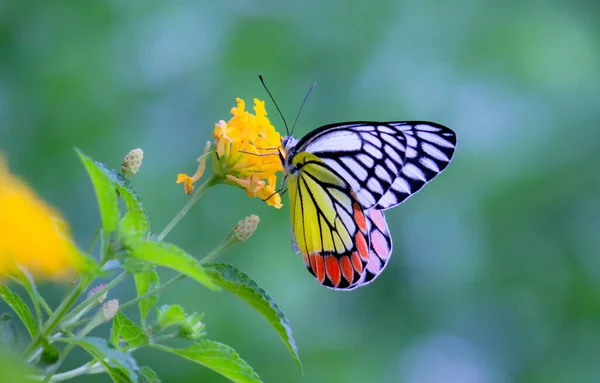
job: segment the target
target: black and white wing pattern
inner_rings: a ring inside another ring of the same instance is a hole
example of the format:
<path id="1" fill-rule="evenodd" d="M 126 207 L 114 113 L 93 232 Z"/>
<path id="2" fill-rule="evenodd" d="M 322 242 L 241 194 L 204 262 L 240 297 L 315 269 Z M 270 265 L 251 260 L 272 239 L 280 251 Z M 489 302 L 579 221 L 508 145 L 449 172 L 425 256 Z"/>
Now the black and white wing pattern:
<path id="1" fill-rule="evenodd" d="M 323 126 L 311 132 L 305 136 L 297 143 L 295 151 L 299 153 L 305 151 L 315 155 L 324 161 L 345 180 L 346 180 L 355 192 L 359 202 L 366 211 L 377 204 L 390 188 L 399 174 L 404 162 L 405 152 L 407 143 L 404 132 L 388 123 L 368 122 L 348 122 Z"/>
<path id="2" fill-rule="evenodd" d="M 387 190 L 384 196 L 377 201 L 376 209 L 382 210 L 391 208 L 401 203 L 419 190 L 447 167 L 453 156 L 456 145 L 456 136 L 454 132 L 445 126 L 429 122 L 391 122 L 390 125 L 404 133 L 406 140 L 406 147 L 403 165 L 391 188 Z"/>
<path id="3" fill-rule="evenodd" d="M 422 121 L 400 122 L 380 122 L 358 121 L 327 125 L 321 127 L 304 136 L 296 145 L 296 152 L 306 151 L 315 155 L 323 160 L 344 179 L 348 182 L 356 194 L 359 202 L 365 210 L 372 208 L 383 210 L 399 204 L 444 170 L 452 158 L 456 144 L 456 137 L 453 131 L 446 127 L 435 123 Z"/>

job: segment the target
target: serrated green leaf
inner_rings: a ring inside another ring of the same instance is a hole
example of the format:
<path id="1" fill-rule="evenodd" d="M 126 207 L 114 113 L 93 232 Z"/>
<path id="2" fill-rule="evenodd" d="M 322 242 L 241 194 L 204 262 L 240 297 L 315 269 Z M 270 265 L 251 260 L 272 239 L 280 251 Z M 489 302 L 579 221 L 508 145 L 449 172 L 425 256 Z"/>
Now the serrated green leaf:
<path id="1" fill-rule="evenodd" d="M 211 369 L 236 383 L 262 383 L 259 377 L 249 365 L 230 347 L 221 343 L 207 340 L 199 340 L 190 346 L 182 349 L 176 349 L 169 347 L 155 344 L 153 347 L 182 357 Z"/>
<path id="2" fill-rule="evenodd" d="M 151 269 L 152 270 L 135 273 L 134 278 L 137 294 L 139 296 L 141 296 L 156 288 L 160 283 L 160 279 L 153 265 Z M 140 319 L 143 327 L 145 328 L 145 321 L 149 312 L 158 300 L 158 295 L 154 295 L 140 301 L 138 304 L 140 313 Z"/>
<path id="3" fill-rule="evenodd" d="M 150 368 L 146 366 L 142 366 L 139 370 L 140 377 L 142 378 L 142 383 L 161 383 L 161 381 L 156 373 Z"/>
<path id="4" fill-rule="evenodd" d="M 94 187 L 98 203 L 104 231 L 108 235 L 116 229 L 119 221 L 118 198 L 115 186 L 112 180 L 98 164 L 93 160 L 78 149 L 75 150 L 86 169 Z"/>
<path id="5" fill-rule="evenodd" d="M 145 238 L 150 230 L 149 220 L 141 202 L 138 197 L 135 191 L 128 182 L 120 181 L 122 182 L 116 184 L 118 190 L 126 204 L 128 211 L 119 224 L 119 234 L 124 241 L 127 242 L 143 239 Z"/>
<path id="6" fill-rule="evenodd" d="M 186 320 L 186 315 L 184 309 L 179 305 L 175 304 L 173 305 L 164 305 L 160 307 L 157 311 L 157 323 L 159 327 L 164 328 L 171 326 L 180 324 Z"/>
<path id="7" fill-rule="evenodd" d="M 112 338 L 110 342 L 118 348 L 125 350 L 143 346 L 149 343 L 148 335 L 139 327 L 122 313 L 118 312 L 113 319 Z M 126 342 L 128 346 L 120 347 L 119 345 L 122 341 Z"/>
<path id="8" fill-rule="evenodd" d="M 29 308 L 18 294 L 13 293 L 7 286 L 0 284 L 0 298 L 6 302 L 15 312 L 25 326 L 30 335 L 33 339 L 37 335 L 38 331 L 34 317 L 31 312 Z"/>
<path id="9" fill-rule="evenodd" d="M 124 352 L 111 347 L 108 342 L 104 339 L 92 337 L 85 337 L 83 338 L 58 338 L 57 341 L 75 345 L 82 348 L 102 364 L 113 381 L 117 383 L 133 383 L 138 381 L 137 373 L 138 369 L 137 363 L 130 354 Z"/>
<path id="10" fill-rule="evenodd" d="M 200 263 L 195 258 L 188 254 L 182 249 L 172 244 L 162 242 L 146 241 L 141 241 L 131 245 L 131 256 L 151 263 L 160 266 L 167 267 L 180 272 L 196 280 L 212 290 L 219 290 Z"/>
<path id="11" fill-rule="evenodd" d="M 297 363 L 302 372 L 302 367 L 297 348 L 289 322 L 272 298 L 248 276 L 233 266 L 228 264 L 206 264 L 205 269 L 212 279 L 214 283 L 241 298 L 257 310 L 271 325 L 279 335 Z"/>

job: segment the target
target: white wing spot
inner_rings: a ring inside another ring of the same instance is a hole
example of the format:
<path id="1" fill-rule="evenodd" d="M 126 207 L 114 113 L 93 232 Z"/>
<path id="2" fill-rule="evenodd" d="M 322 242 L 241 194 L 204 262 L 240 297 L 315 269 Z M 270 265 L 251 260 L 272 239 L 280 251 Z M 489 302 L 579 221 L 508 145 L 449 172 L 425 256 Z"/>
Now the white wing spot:
<path id="1" fill-rule="evenodd" d="M 390 146 L 386 145 L 384 148 L 386 155 L 391 158 L 397 163 L 401 165 L 403 163 L 402 159 L 398 153 Z"/>
<path id="2" fill-rule="evenodd" d="M 375 129 L 373 126 L 369 125 L 360 125 L 362 126 L 358 126 L 351 128 L 351 129 L 355 131 L 366 132 L 371 132 L 375 130 Z"/>
<path id="3" fill-rule="evenodd" d="M 354 221 L 351 217 L 347 211 L 340 206 L 337 206 L 336 210 L 340 217 L 342 222 L 348 231 L 350 233 L 354 233 L 356 229 Z"/>
<path id="4" fill-rule="evenodd" d="M 393 161 L 388 158 L 386 158 L 385 161 L 385 163 L 389 170 L 394 174 L 398 174 L 398 169 Z"/>
<path id="5" fill-rule="evenodd" d="M 304 150 L 310 152 L 337 152 L 341 150 L 344 151 L 360 150 L 362 143 L 361 137 L 358 133 L 348 130 L 338 130 L 320 137 L 309 144 Z"/>
<path id="6" fill-rule="evenodd" d="M 402 176 L 399 176 L 394 182 L 392 188 L 397 191 L 400 192 L 407 194 L 411 194 L 411 190 L 410 185 Z"/>
<path id="7" fill-rule="evenodd" d="M 422 170 L 412 163 L 407 163 L 402 169 L 404 174 L 409 177 L 415 180 L 419 180 L 424 182 L 428 182 Z"/>
<path id="8" fill-rule="evenodd" d="M 381 140 L 378 139 L 378 138 L 371 134 L 364 134 L 360 136 L 362 136 L 364 140 L 370 143 L 379 148 L 381 148 L 382 145 Z"/>
<path id="9" fill-rule="evenodd" d="M 414 126 L 414 129 L 420 131 L 439 132 L 443 129 L 441 128 L 430 125 L 422 124 Z"/>
<path id="10" fill-rule="evenodd" d="M 441 172 L 438 166 L 431 158 L 425 157 L 421 157 L 419 160 L 420 163 L 425 167 L 437 173 Z"/>
<path id="11" fill-rule="evenodd" d="M 408 147 L 406 152 L 406 156 L 409 158 L 415 158 L 417 155 L 418 154 L 415 148 L 413 147 Z"/>
<path id="12" fill-rule="evenodd" d="M 407 140 L 407 144 L 411 147 L 416 147 L 418 144 L 417 140 L 414 136 L 410 135 L 408 135 L 406 136 Z"/>
<path id="13" fill-rule="evenodd" d="M 381 126 L 381 125 L 377 127 L 377 130 L 380 132 L 391 134 L 397 133 L 393 130 L 393 129 L 387 126 Z"/>
<path id="14" fill-rule="evenodd" d="M 382 166 L 378 164 L 375 168 L 375 173 L 378 178 L 385 181 L 389 184 L 393 184 L 392 183 L 393 180 L 391 179 L 389 174 Z"/>
<path id="15" fill-rule="evenodd" d="M 362 154 L 358 154 L 357 157 L 367 168 L 371 168 L 374 164 L 374 159 L 370 156 L 360 153 Z"/>
<path id="16" fill-rule="evenodd" d="M 381 159 L 383 156 L 382 152 L 374 146 L 369 144 L 367 144 L 364 146 L 364 150 L 372 156 L 378 159 Z"/>
<path id="17" fill-rule="evenodd" d="M 397 149 L 399 150 L 404 151 L 405 149 L 404 145 L 395 137 L 391 135 L 383 133 L 382 136 L 384 138 L 385 142 L 393 146 Z"/>
<path id="18" fill-rule="evenodd" d="M 381 185 L 377 179 L 373 177 L 372 177 L 368 180 L 367 184 L 367 188 L 372 192 L 380 194 L 383 194 L 384 192 Z"/>
<path id="19" fill-rule="evenodd" d="M 364 181 L 368 176 L 367 170 L 355 160 L 351 157 L 342 157 L 341 160 L 350 170 L 353 173 L 362 181 Z"/>
<path id="20" fill-rule="evenodd" d="M 327 164 L 343 179 L 355 190 L 360 189 L 360 184 L 359 186 L 358 182 L 355 177 L 349 174 L 340 164 L 333 160 L 331 161 L 327 161 Z"/>
<path id="21" fill-rule="evenodd" d="M 454 145 L 439 135 L 432 133 L 419 131 L 415 134 L 422 139 L 443 147 L 452 148 L 454 148 Z"/>
<path id="22" fill-rule="evenodd" d="M 422 142 L 422 148 L 425 153 L 434 158 L 441 161 L 447 162 L 451 161 L 450 160 L 446 154 L 442 152 L 439 148 L 426 142 Z"/>

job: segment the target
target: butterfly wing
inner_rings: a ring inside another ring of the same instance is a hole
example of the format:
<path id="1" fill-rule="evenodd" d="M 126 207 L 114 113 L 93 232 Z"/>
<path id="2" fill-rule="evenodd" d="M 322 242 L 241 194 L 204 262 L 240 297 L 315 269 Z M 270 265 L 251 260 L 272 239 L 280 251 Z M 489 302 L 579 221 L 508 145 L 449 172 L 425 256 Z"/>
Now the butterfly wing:
<path id="1" fill-rule="evenodd" d="M 406 138 L 406 148 L 403 166 L 391 187 L 377 203 L 376 209 L 388 209 L 401 203 L 418 191 L 446 168 L 452 159 L 456 145 L 456 134 L 448 128 L 438 124 L 414 122 L 410 123 L 397 122 L 389 124 L 403 132 Z"/>
<path id="2" fill-rule="evenodd" d="M 392 240 L 384 214 L 382 210 L 371 209 L 366 214 L 370 243 L 369 259 L 360 279 L 352 288 L 357 288 L 370 283 L 382 273 L 386 266 L 391 255 L 393 245 Z"/>
<path id="3" fill-rule="evenodd" d="M 305 265 L 311 274 L 324 286 L 335 289 L 346 289 L 357 283 L 361 277 L 367 264 L 369 255 L 369 240 L 367 222 L 362 208 L 349 184 L 322 160 L 306 151 L 295 155 L 292 161 L 299 171 L 288 177 L 292 226 L 294 237 L 293 244 L 302 254 Z"/>
<path id="4" fill-rule="evenodd" d="M 414 122 L 352 122 L 328 125 L 318 128 L 302 138 L 296 145 L 298 152 L 307 151 L 322 159 L 345 180 L 350 184 L 363 208 L 367 210 L 371 208 L 386 209 L 396 205 L 418 190 L 446 167 L 453 155 L 456 139 L 454 132 L 445 126 L 430 122 L 412 121 Z"/>

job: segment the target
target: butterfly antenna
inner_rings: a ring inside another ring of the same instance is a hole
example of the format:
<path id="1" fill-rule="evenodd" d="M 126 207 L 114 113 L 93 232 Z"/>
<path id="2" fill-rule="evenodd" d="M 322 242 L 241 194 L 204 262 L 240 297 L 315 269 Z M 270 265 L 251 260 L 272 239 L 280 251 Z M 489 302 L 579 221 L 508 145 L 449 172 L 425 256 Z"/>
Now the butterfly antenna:
<path id="1" fill-rule="evenodd" d="M 313 82 L 313 83 L 305 96 L 299 110 L 297 114 L 291 131 L 288 135 L 292 135 L 299 117 L 304 106 L 310 94 L 315 87 L 317 83 L 318 82 Z"/>
<path id="2" fill-rule="evenodd" d="M 283 121 L 284 125 L 286 129 L 286 132 L 289 136 L 290 132 L 287 123 L 279 107 L 271 93 L 265 83 L 262 74 L 259 74 L 259 78 L 263 86 L 267 92 L 275 106 Z"/>

